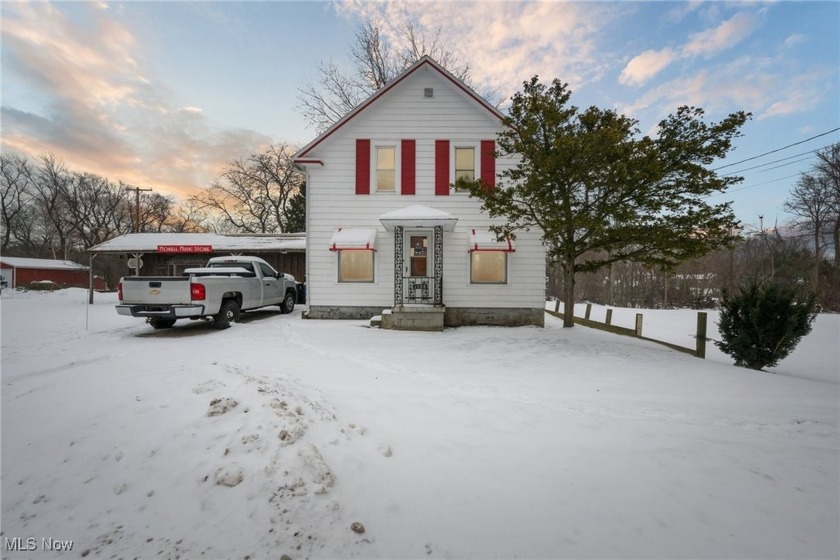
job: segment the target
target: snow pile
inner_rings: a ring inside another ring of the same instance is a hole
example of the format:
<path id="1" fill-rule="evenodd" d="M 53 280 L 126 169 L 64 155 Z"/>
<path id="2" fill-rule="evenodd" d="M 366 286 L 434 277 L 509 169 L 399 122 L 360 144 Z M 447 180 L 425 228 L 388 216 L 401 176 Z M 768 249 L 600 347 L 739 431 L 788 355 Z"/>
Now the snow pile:
<path id="1" fill-rule="evenodd" d="M 189 320 L 169 330 L 155 331 L 139 320 L 115 315 L 113 295 L 102 295 L 88 308 L 83 289 L 50 293 L 4 292 L 2 302 L 2 534 L 5 558 L 28 557 L 9 546 L 32 537 L 41 551 L 43 538 L 72 540 L 74 556 L 162 558 L 561 558 L 837 558 L 840 517 L 839 362 L 836 342 L 782 362 L 774 376 L 680 354 L 651 343 L 583 328 L 563 329 L 550 317 L 545 328 L 459 328 L 435 334 L 368 329 L 364 321 L 315 321 L 268 310 L 245 313 L 241 322 L 222 332 Z M 824 341 L 838 331 L 840 316 L 826 316 L 806 340 Z"/>

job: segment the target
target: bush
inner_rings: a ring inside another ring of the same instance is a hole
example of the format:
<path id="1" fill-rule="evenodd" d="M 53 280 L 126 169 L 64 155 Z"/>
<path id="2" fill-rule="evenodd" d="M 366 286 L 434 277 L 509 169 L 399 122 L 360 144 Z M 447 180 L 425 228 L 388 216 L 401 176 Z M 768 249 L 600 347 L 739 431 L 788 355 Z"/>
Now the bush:
<path id="1" fill-rule="evenodd" d="M 55 291 L 63 289 L 64 287 L 50 280 L 41 280 L 39 281 L 35 281 L 19 286 L 19 289 L 27 291 Z"/>
<path id="2" fill-rule="evenodd" d="M 734 358 L 736 366 L 760 370 L 766 367 L 774 367 L 794 349 L 802 338 L 811 331 L 811 325 L 816 316 L 816 298 L 813 294 L 801 295 L 797 289 L 773 283 L 753 282 L 740 287 L 737 293 L 731 294 L 724 289 L 721 304 L 719 327 L 723 341 L 714 341 L 721 350 Z"/>

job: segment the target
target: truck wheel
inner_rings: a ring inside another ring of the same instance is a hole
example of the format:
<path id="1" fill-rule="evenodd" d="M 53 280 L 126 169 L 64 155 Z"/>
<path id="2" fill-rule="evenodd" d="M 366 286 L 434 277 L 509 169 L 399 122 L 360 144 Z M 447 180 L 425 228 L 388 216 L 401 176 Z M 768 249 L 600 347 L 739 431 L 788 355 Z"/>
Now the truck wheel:
<path id="1" fill-rule="evenodd" d="M 174 325 L 176 321 L 175 319 L 155 318 L 149 318 L 149 324 L 155 329 L 163 329 L 170 328 Z"/>
<path id="2" fill-rule="evenodd" d="M 219 313 L 213 316 L 213 326 L 218 329 L 225 329 L 229 327 L 231 323 L 239 321 L 240 311 L 238 303 L 232 299 L 228 299 L 223 302 Z"/>
<path id="3" fill-rule="evenodd" d="M 286 313 L 291 313 L 294 309 L 296 301 L 296 294 L 291 290 L 286 292 L 284 299 L 280 306 L 281 313 L 288 314 Z"/>

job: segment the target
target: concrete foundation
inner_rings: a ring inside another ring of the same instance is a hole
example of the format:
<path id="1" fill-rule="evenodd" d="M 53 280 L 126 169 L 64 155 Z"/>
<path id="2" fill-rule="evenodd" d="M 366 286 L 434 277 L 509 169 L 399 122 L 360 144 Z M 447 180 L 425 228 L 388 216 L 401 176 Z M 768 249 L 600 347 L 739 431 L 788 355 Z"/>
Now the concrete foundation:
<path id="1" fill-rule="evenodd" d="M 544 327 L 544 317 L 545 313 L 543 309 L 517 308 L 458 308 L 446 307 L 444 322 L 446 327 L 472 326 L 535 326 Z"/>
<path id="2" fill-rule="evenodd" d="M 397 330 L 432 331 L 442 331 L 444 327 L 444 318 L 445 308 L 441 307 L 426 306 L 420 307 L 410 307 L 400 306 L 390 310 L 386 310 L 382 313 L 380 327 L 384 329 Z"/>
<path id="3" fill-rule="evenodd" d="M 383 306 L 311 306 L 303 313 L 304 318 L 319 319 L 342 319 L 365 320 L 380 316 L 376 321 L 376 325 L 386 329 L 415 330 L 441 330 L 445 327 L 474 326 L 535 326 L 544 327 L 544 309 L 518 308 L 481 308 L 418 306 L 399 306 L 393 309 L 387 309 Z"/>
<path id="4" fill-rule="evenodd" d="M 310 306 L 308 310 L 303 314 L 304 318 L 313 319 L 358 319 L 365 320 L 382 313 L 383 306 L 364 307 L 360 306 Z"/>

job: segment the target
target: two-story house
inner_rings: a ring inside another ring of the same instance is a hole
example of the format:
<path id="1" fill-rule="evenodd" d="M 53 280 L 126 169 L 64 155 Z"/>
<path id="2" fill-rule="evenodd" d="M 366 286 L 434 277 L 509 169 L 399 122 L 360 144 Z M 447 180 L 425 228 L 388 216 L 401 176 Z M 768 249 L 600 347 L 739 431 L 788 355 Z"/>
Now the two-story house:
<path id="1" fill-rule="evenodd" d="M 457 177 L 481 178 L 489 188 L 496 188 L 496 175 L 515 160 L 495 157 L 496 135 L 502 128 L 502 113 L 433 60 L 425 56 L 294 155 L 296 164 L 307 173 L 307 316 L 311 318 L 368 318 L 381 315 L 381 327 L 432 330 L 464 325 L 543 325 L 545 294 L 545 251 L 538 231 L 518 232 L 516 240 L 499 241 L 488 229 L 493 222 L 481 209 L 481 202 L 453 186 Z"/>

